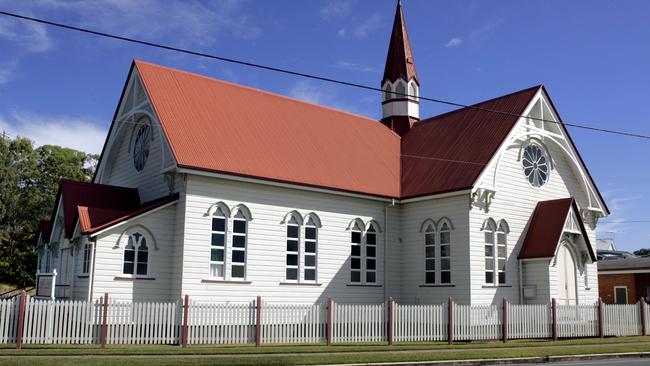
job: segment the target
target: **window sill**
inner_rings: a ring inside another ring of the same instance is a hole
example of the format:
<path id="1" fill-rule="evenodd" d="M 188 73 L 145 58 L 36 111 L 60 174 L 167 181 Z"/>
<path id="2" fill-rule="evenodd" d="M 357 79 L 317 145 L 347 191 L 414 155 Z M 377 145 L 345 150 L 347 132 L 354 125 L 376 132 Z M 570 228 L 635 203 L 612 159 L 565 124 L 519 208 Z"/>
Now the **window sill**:
<path id="1" fill-rule="evenodd" d="M 383 287 L 383 285 L 379 284 L 348 284 L 345 286 L 352 287 Z"/>
<path id="2" fill-rule="evenodd" d="M 81 275 L 77 275 L 77 278 L 89 278 L 89 274 L 79 274 Z"/>
<path id="3" fill-rule="evenodd" d="M 510 288 L 513 286 L 509 285 L 494 285 L 486 284 L 481 287 L 483 288 Z"/>
<path id="4" fill-rule="evenodd" d="M 114 280 L 123 281 L 135 281 L 146 280 L 148 281 L 157 279 L 155 277 L 139 276 L 116 276 L 115 275 Z"/>
<path id="5" fill-rule="evenodd" d="M 299 282 L 298 282 L 279 282 L 279 285 L 298 286 L 310 286 L 314 287 L 322 286 L 322 284 L 320 283 Z"/>
<path id="6" fill-rule="evenodd" d="M 251 284 L 252 282 L 253 281 L 239 280 L 228 280 L 212 278 L 205 278 L 200 280 L 203 283 L 213 283 L 234 284 Z"/>
<path id="7" fill-rule="evenodd" d="M 442 288 L 446 288 L 455 287 L 455 284 L 422 284 L 418 286 L 421 287 L 430 287 L 437 288 L 435 287 Z"/>

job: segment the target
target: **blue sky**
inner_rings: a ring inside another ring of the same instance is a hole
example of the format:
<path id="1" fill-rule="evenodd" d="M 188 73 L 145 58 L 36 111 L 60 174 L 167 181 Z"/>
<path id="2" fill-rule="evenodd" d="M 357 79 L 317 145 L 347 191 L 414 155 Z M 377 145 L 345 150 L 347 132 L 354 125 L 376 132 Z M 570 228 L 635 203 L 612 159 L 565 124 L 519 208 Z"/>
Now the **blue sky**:
<path id="1" fill-rule="evenodd" d="M 421 95 L 471 104 L 543 82 L 565 121 L 650 134 L 650 116 L 647 112 L 650 99 L 650 1 L 455 1 L 404 0 L 404 7 L 421 83 Z M 378 86 L 382 74 L 395 4 L 394 0 L 327 0 L 317 1 L 279 0 L 167 1 L 145 0 L 50 0 L 20 1 L 0 0 L 0 9 L 142 39 L 360 83 Z M 282 75 L 19 21 L 0 16 L 0 130 L 33 138 L 38 144 L 53 143 L 93 152 L 100 152 L 132 59 L 140 59 L 236 82 L 377 118 L 380 113 L 379 94 Z M 618 247 L 627 250 L 650 246 L 650 223 L 632 225 L 621 221 L 650 219 L 644 204 L 649 200 L 650 164 L 647 159 L 650 141 L 569 129 L 613 214 L 599 225 L 600 236 L 615 236 Z M 420 115 L 427 117 L 448 110 L 445 106 L 423 102 Z"/>

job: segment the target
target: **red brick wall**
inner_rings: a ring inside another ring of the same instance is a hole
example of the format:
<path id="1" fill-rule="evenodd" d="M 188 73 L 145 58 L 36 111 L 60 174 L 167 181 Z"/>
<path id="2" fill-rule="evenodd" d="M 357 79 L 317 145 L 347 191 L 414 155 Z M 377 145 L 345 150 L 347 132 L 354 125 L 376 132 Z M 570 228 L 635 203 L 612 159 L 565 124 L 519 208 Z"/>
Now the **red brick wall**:
<path id="1" fill-rule="evenodd" d="M 628 290 L 628 303 L 635 303 L 638 299 L 636 285 L 635 274 L 610 274 L 608 275 L 598 274 L 599 286 L 599 293 L 604 303 L 610 304 L 614 304 L 614 287 L 619 286 L 627 286 Z M 643 291 L 645 291 L 644 287 Z"/>

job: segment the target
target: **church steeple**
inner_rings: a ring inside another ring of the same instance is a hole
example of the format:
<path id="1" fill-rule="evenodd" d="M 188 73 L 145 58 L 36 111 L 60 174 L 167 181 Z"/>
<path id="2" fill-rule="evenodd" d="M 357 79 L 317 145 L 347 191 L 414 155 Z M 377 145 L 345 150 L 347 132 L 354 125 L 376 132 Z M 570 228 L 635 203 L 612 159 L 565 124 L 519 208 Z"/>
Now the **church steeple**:
<path id="1" fill-rule="evenodd" d="M 398 0 L 389 46 L 383 78 L 381 82 L 382 90 L 382 123 L 401 135 L 405 134 L 419 118 L 419 82 L 405 21 L 401 1 Z M 410 98 L 404 95 L 409 94 Z"/>

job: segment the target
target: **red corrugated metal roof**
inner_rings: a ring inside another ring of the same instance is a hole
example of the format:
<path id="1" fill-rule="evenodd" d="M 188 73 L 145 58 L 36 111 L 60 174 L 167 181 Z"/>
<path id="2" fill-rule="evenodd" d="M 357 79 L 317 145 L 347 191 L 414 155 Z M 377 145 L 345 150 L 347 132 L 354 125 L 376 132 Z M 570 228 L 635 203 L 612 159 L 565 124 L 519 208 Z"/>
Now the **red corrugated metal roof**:
<path id="1" fill-rule="evenodd" d="M 137 67 L 179 166 L 210 171 L 368 194 L 386 197 L 399 197 L 399 173 L 400 137 L 375 120 L 254 89 L 135 60 Z"/>
<path id="2" fill-rule="evenodd" d="M 416 123 L 402 140 L 401 197 L 406 198 L 465 189 L 472 187 L 484 169 L 514 126 L 528 104 L 541 86 L 536 86 L 474 105 L 481 108 L 501 111 L 512 115 L 500 114 L 468 108 L 463 108 Z"/>
<path id="3" fill-rule="evenodd" d="M 92 183 L 80 182 L 62 179 L 59 185 L 59 189 L 55 209 L 62 198 L 62 205 L 64 217 L 65 238 L 71 238 L 74 233 L 75 224 L 78 218 L 77 206 L 85 206 L 94 207 L 112 210 L 129 211 L 136 209 L 140 206 L 139 194 L 137 189 Z"/>
<path id="4" fill-rule="evenodd" d="M 407 81 L 414 79 L 419 83 L 414 59 L 411 46 L 409 39 L 403 12 L 401 2 L 398 2 L 392 30 L 382 84 L 387 80 L 394 82 L 400 77 Z"/>
<path id="5" fill-rule="evenodd" d="M 566 198 L 539 202 L 538 203 L 530 219 L 528 230 L 518 257 L 520 259 L 543 258 L 550 258 L 554 256 L 562 234 L 567 217 L 572 207 L 577 214 L 579 211 L 576 203 L 573 198 Z M 576 215 L 582 234 L 587 246 L 591 258 L 594 262 L 596 259 L 583 223 L 580 216 Z"/>
<path id="6" fill-rule="evenodd" d="M 129 211 L 110 209 L 95 207 L 79 206 L 77 207 L 81 232 L 84 234 L 92 234 L 119 223 L 136 217 L 167 204 L 178 200 L 180 194 L 176 193 L 173 195 L 161 198 L 142 204 L 139 208 Z"/>

